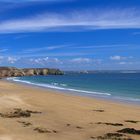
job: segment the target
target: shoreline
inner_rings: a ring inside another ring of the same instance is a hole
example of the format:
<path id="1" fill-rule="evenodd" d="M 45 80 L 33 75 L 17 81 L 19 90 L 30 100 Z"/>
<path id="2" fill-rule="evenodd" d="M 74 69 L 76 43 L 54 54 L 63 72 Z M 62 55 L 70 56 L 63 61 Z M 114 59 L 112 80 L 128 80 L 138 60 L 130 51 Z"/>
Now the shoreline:
<path id="1" fill-rule="evenodd" d="M 96 139 L 100 136 L 105 137 L 106 133 L 119 134 L 116 132 L 125 128 L 133 128 L 136 130 L 140 130 L 140 106 L 136 106 L 123 104 L 114 102 L 85 97 L 72 95 L 53 91 L 31 86 L 0 80 L 0 124 L 1 122 L 0 131 L 0 139 L 5 140 L 37 140 L 39 139 L 44 140 L 48 139 L 49 140 L 91 140 Z M 12 112 L 16 109 L 22 109 L 18 111 L 25 111 L 19 115 L 24 114 L 29 115 L 28 117 L 24 116 L 12 117 Z M 125 137 L 122 132 L 123 137 L 127 138 L 131 138 L 134 140 L 139 140 L 140 135 L 129 134 L 125 134 Z M 26 110 L 30 110 L 31 114 L 27 114 Z M 131 123 L 135 121 L 137 123 Z M 10 116 L 12 118 L 7 118 Z M 130 121 L 132 122 L 125 122 Z"/>
<path id="2" fill-rule="evenodd" d="M 83 93 L 78 91 L 77 93 L 77 91 L 73 91 L 65 89 L 62 90 L 62 89 L 42 86 L 38 84 L 34 83 L 30 83 L 29 81 L 29 83 L 19 80 L 21 81 L 7 80 L 7 77 L 6 79 L 2 79 L 5 81 L 18 84 L 21 85 L 23 85 L 33 87 L 38 87 L 40 89 L 45 89 L 46 91 L 48 90 L 54 92 L 56 92 L 60 94 L 66 94 L 74 96 L 78 96 L 83 97 L 92 98 L 94 99 L 107 101 L 112 102 L 116 102 L 116 103 L 129 105 L 140 106 L 140 101 L 136 100 L 136 98 L 129 99 L 131 98 L 127 97 L 122 97 L 109 95 L 107 96 L 101 94 L 97 94 Z"/>
<path id="3" fill-rule="evenodd" d="M 76 98 L 80 98 L 89 100 L 96 101 L 100 102 L 100 101 L 104 103 L 110 103 L 115 105 L 119 105 L 132 107 L 138 107 L 139 109 L 140 105 L 140 104 L 128 102 L 126 102 L 128 101 L 124 102 L 120 100 L 111 99 L 102 97 L 94 96 L 88 96 L 84 94 L 82 95 L 80 92 L 79 94 L 75 92 L 72 92 L 64 90 L 60 90 L 51 88 L 43 87 L 39 86 L 26 83 L 18 82 L 15 81 L 1 80 L 8 83 L 14 84 L 18 86 L 29 88 L 34 89 L 48 93 L 54 94 L 59 96 L 60 95 L 68 97 Z"/>

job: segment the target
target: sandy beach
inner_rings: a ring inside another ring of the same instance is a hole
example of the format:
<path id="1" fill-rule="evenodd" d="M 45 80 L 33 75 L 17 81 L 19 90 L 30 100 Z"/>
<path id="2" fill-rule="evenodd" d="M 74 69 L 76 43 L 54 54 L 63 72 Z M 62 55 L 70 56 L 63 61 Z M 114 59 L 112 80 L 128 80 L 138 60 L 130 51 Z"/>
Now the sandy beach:
<path id="1" fill-rule="evenodd" d="M 140 135 L 138 130 L 140 130 L 140 106 L 129 105 L 117 103 L 84 97 L 75 96 L 62 93 L 61 94 L 54 91 L 27 86 L 8 82 L 4 81 L 0 81 L 0 140 L 75 140 L 112 139 L 116 139 L 116 136 L 120 140 L 129 140 L 133 139 L 136 140 L 140 140 Z M 133 128 L 138 131 L 134 134 L 128 133 L 124 131 L 117 132 L 117 131 L 126 129 L 124 128 Z"/>

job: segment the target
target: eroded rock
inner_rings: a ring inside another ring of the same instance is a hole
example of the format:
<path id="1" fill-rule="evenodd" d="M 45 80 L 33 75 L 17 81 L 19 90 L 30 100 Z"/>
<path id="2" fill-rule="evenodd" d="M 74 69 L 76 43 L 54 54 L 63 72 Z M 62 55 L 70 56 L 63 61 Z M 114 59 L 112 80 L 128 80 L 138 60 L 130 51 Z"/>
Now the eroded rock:
<path id="1" fill-rule="evenodd" d="M 32 68 L 20 69 L 13 67 L 0 67 L 0 78 L 11 77 L 15 77 L 28 76 L 43 75 L 63 75 L 64 73 L 58 69 L 41 68 Z"/>
<path id="2" fill-rule="evenodd" d="M 103 136 L 99 136 L 95 138 L 96 137 L 90 137 L 91 139 L 98 140 L 133 140 L 133 139 L 123 134 L 117 133 L 108 133 Z"/>
<path id="3" fill-rule="evenodd" d="M 125 122 L 133 123 L 137 123 L 140 122 L 140 121 L 129 120 L 125 120 Z"/>
<path id="4" fill-rule="evenodd" d="M 24 127 L 27 127 L 33 125 L 29 122 L 22 121 L 18 121 L 18 123 L 23 124 Z"/>
<path id="5" fill-rule="evenodd" d="M 96 124 L 102 124 L 115 126 L 123 126 L 123 124 L 119 123 L 109 123 L 99 122 Z"/>
<path id="6" fill-rule="evenodd" d="M 100 109 L 96 110 L 94 110 L 92 111 L 99 112 L 104 112 L 104 110 Z"/>
<path id="7" fill-rule="evenodd" d="M 14 109 L 14 111 L 6 113 L 0 113 L 0 116 L 4 118 L 18 118 L 23 117 L 24 118 L 31 117 L 31 114 L 35 113 L 39 113 L 41 112 L 27 110 L 23 110 L 19 108 L 15 108 L 17 109 Z"/>
<path id="8" fill-rule="evenodd" d="M 131 134 L 140 135 L 140 130 L 137 130 L 133 128 L 126 128 L 122 129 L 117 131 L 117 132 Z"/>
<path id="9" fill-rule="evenodd" d="M 51 133 L 51 131 L 50 131 L 45 128 L 42 128 L 38 127 L 33 129 L 35 130 L 33 131 L 36 131 L 40 133 Z"/>

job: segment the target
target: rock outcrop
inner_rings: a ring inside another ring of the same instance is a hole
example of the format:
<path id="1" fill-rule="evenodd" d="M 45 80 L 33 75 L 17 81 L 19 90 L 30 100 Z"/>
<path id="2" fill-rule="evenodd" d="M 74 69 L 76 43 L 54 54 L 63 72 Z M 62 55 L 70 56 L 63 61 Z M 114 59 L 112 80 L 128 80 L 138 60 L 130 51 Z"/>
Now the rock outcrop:
<path id="1" fill-rule="evenodd" d="M 20 69 L 13 67 L 0 67 L 0 78 L 11 77 L 15 77 L 28 76 L 43 75 L 63 75 L 63 72 L 58 69 L 41 68 L 32 68 Z"/>

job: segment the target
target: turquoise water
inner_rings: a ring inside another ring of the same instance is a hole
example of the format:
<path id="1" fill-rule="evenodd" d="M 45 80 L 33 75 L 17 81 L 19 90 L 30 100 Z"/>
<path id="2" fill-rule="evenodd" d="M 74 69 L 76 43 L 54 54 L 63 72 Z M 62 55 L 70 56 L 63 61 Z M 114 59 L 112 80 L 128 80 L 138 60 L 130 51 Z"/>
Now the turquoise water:
<path id="1" fill-rule="evenodd" d="M 67 74 L 59 76 L 51 76 L 53 75 L 45 76 L 36 76 L 28 77 L 10 78 L 10 80 L 13 80 L 17 82 L 21 82 L 25 83 L 53 89 L 67 91 L 71 93 L 80 94 L 86 96 L 100 97 L 112 99 L 128 101 L 140 103 L 140 74 L 136 73 L 128 73 L 130 74 L 124 73 L 126 74 L 120 73 L 112 73 L 114 74 L 108 73 L 109 74 L 103 73 L 99 73 L 97 74 Z"/>

